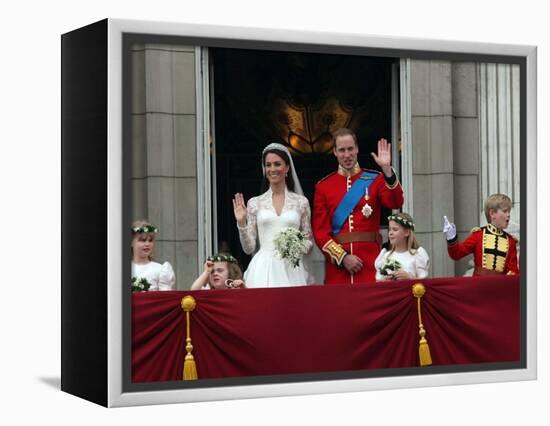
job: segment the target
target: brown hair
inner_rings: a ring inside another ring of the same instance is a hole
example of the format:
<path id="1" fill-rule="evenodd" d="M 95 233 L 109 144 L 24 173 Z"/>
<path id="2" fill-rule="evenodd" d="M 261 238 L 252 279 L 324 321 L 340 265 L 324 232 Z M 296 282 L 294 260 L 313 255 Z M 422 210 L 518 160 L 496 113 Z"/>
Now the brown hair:
<path id="1" fill-rule="evenodd" d="M 512 200 L 507 196 L 503 194 L 497 193 L 489 196 L 486 200 L 484 210 L 486 218 L 488 223 L 491 221 L 489 212 L 492 210 L 497 210 L 507 208 L 510 210 L 512 209 Z"/>
<path id="2" fill-rule="evenodd" d="M 351 135 L 354 141 L 356 146 L 358 146 L 358 142 L 356 134 L 350 129 L 348 128 L 339 128 L 333 133 L 332 134 L 333 146 L 335 150 L 336 146 L 336 141 L 338 137 Z"/>
<path id="3" fill-rule="evenodd" d="M 404 225 L 405 224 L 400 223 L 399 219 L 404 219 L 405 222 L 414 223 L 413 217 L 408 214 L 403 212 L 399 212 L 391 215 L 397 219 L 397 220 L 390 219 L 404 228 L 409 230 L 409 235 L 407 238 L 407 248 L 410 253 L 414 255 L 419 247 L 420 247 L 416 238 L 414 230 L 414 224 L 412 228 Z M 396 249 L 392 246 L 390 254 Z"/>
<path id="4" fill-rule="evenodd" d="M 278 156 L 284 161 L 285 165 L 291 167 L 290 159 L 287 153 L 279 149 L 275 148 L 265 149 L 262 155 L 262 163 L 265 167 L 265 160 L 266 156 L 270 153 L 276 154 Z M 291 173 L 291 169 L 289 169 L 289 173 L 285 176 L 285 182 L 287 187 L 289 191 L 294 191 L 295 187 L 295 183 Z M 261 189 L 261 193 L 262 193 L 268 190 L 270 186 L 267 177 L 264 173 Z"/>
<path id="5" fill-rule="evenodd" d="M 243 274 L 241 269 L 239 265 L 234 263 L 228 263 L 228 278 L 234 280 L 243 278 Z"/>

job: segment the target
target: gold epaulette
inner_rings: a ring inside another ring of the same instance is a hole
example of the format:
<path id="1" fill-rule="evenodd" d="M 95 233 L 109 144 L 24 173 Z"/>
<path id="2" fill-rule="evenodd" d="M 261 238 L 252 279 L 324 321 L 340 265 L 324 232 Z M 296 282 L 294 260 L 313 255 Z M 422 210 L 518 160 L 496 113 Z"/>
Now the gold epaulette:
<path id="1" fill-rule="evenodd" d="M 483 228 L 478 227 L 480 226 L 476 226 L 472 228 L 470 232 L 471 233 L 473 233 L 481 230 Z"/>
<path id="2" fill-rule="evenodd" d="M 343 259 L 347 253 L 340 244 L 339 244 L 332 239 L 329 239 L 322 248 L 322 251 L 326 252 L 337 265 L 340 265 Z"/>
<path id="3" fill-rule="evenodd" d="M 318 184 L 325 180 L 336 173 L 338 172 L 333 172 L 324 177 L 320 179 L 317 183 Z"/>

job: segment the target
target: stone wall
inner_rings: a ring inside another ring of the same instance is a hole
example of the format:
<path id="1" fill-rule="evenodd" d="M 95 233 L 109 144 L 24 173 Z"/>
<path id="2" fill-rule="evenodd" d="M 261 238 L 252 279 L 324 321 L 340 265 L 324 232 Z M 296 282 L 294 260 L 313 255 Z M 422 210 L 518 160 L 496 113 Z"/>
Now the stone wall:
<path id="1" fill-rule="evenodd" d="M 160 228 L 155 251 L 155 260 L 160 262 L 169 261 L 176 271 L 177 289 L 187 289 L 197 274 L 197 247 L 198 229 L 197 206 L 196 115 L 195 52 L 193 47 L 151 44 L 132 47 L 132 77 L 133 81 L 132 118 L 133 143 L 132 158 L 132 182 L 133 200 L 132 211 L 134 219 L 146 219 Z"/>
<path id="2" fill-rule="evenodd" d="M 486 221 L 482 212 L 485 198 L 492 193 L 502 192 L 513 198 L 514 206 L 511 219 L 519 225 L 519 71 L 516 66 L 504 65 L 439 61 L 412 60 L 410 66 L 411 122 L 412 190 L 412 203 L 419 241 L 431 255 L 431 276 L 444 276 L 463 275 L 472 265 L 471 256 L 454 263 L 447 255 L 445 239 L 442 232 L 443 214 L 456 224 L 459 239 L 464 239 L 474 226 L 484 225 Z"/>

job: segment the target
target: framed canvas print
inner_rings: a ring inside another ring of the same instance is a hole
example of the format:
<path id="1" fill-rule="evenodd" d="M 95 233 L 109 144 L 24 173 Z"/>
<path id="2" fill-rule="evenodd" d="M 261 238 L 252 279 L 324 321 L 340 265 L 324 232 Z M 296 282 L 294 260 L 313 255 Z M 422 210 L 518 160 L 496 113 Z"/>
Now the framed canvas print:
<path id="1" fill-rule="evenodd" d="M 536 379 L 536 47 L 117 20 L 107 19 L 62 35 L 62 389 L 105 406 L 133 405 Z"/>

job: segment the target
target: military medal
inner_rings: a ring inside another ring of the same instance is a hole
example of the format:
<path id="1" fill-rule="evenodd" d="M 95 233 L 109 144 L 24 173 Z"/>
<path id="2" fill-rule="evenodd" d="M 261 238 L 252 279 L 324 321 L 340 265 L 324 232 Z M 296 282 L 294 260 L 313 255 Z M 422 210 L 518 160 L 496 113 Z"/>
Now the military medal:
<path id="1" fill-rule="evenodd" d="M 373 211 L 372 207 L 367 203 L 366 202 L 361 211 L 366 218 L 370 217 Z M 368 197 L 367 195 L 366 197 Z"/>

